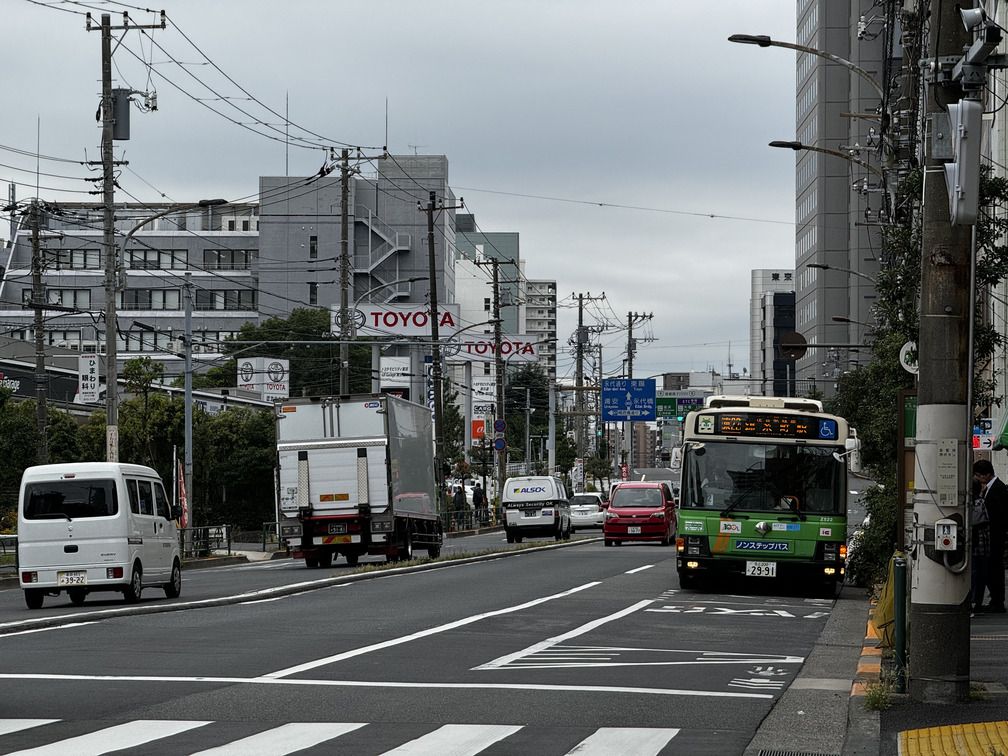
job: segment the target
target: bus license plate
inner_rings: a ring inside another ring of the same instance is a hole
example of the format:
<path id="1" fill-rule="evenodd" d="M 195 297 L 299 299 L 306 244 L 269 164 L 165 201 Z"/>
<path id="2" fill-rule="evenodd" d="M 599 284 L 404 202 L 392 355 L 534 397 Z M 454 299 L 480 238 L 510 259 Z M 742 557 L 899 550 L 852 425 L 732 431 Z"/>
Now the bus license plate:
<path id="1" fill-rule="evenodd" d="M 57 586 L 78 586 L 87 584 L 87 572 L 82 570 L 80 571 L 63 571 L 57 572 Z"/>
<path id="2" fill-rule="evenodd" d="M 346 533 L 347 527 L 345 523 L 340 523 L 338 524 L 329 524 L 328 529 L 328 533 L 331 535 L 342 534 Z"/>
<path id="3" fill-rule="evenodd" d="M 765 577 L 776 577 L 776 562 L 746 561 L 746 576 Z"/>
<path id="4" fill-rule="evenodd" d="M 628 526 L 627 530 L 628 534 L 632 535 L 641 533 L 641 526 Z"/>

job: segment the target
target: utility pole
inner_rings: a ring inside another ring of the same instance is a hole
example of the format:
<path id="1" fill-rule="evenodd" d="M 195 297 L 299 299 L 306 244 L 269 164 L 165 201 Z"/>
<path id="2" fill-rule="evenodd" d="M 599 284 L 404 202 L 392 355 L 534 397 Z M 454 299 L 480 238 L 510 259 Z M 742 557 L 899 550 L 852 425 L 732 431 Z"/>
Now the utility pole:
<path id="1" fill-rule="evenodd" d="M 496 407 L 496 418 L 506 421 L 504 409 L 505 393 L 504 389 L 505 369 L 505 362 L 502 355 L 502 327 L 500 309 L 500 294 L 499 261 L 495 258 L 491 259 L 492 271 L 494 333 L 495 373 Z M 496 451 L 497 475 L 497 491 L 498 501 L 501 501 L 506 477 L 506 468 L 507 452 L 506 448 Z"/>
<path id="2" fill-rule="evenodd" d="M 345 147 L 341 152 L 341 238 L 340 273 L 340 395 L 349 394 L 349 287 L 350 270 L 348 229 L 350 168 L 349 163 L 349 150 Z M 433 271 L 431 277 L 432 293 L 434 290 Z"/>
<path id="3" fill-rule="evenodd" d="M 627 380 L 633 381 L 633 358 L 636 347 L 636 341 L 633 337 L 633 328 L 637 324 L 653 318 L 653 313 L 645 314 L 628 311 L 627 326 Z M 626 421 L 625 445 L 626 449 L 624 460 L 628 465 L 628 470 L 633 468 L 633 440 L 634 421 Z"/>
<path id="4" fill-rule="evenodd" d="M 972 222 L 959 214 L 964 198 L 976 202 L 979 183 L 980 96 L 987 77 L 984 59 L 1000 40 L 1000 33 L 983 35 L 995 44 L 988 50 L 979 38 L 960 60 L 972 36 L 963 29 L 967 11 L 960 13 L 958 5 L 947 3 L 932 8 L 926 72 L 927 84 L 924 187 L 923 191 L 917 430 L 913 522 L 910 624 L 912 644 L 909 667 L 909 692 L 913 701 L 951 703 L 968 700 L 970 659 L 970 555 L 965 502 L 969 499 L 972 420 L 970 389 L 974 357 L 970 341 L 974 316 Z M 976 145 L 976 165 L 962 163 L 959 168 L 976 173 L 976 188 L 968 189 L 969 181 L 952 171 L 946 184 L 946 161 L 956 158 L 956 144 L 963 139 Z M 958 550 L 944 549 L 937 531 L 950 528 L 958 535 Z M 955 113 L 975 112 L 975 123 L 956 124 Z"/>
<path id="5" fill-rule="evenodd" d="M 114 235 L 114 188 L 113 129 L 115 121 L 113 109 L 111 31 L 116 30 L 147 29 L 166 28 L 165 13 L 161 10 L 161 23 L 154 25 L 132 24 L 127 13 L 123 13 L 123 25 L 112 27 L 109 14 L 102 14 L 100 27 L 93 27 L 90 12 L 86 17 L 88 31 L 101 30 L 102 82 L 102 94 L 100 111 L 102 115 L 102 138 L 101 149 L 103 173 L 103 244 L 105 252 L 106 388 L 106 461 L 119 462 L 118 425 L 118 393 L 117 344 L 118 329 L 116 311 L 116 296 L 118 265 Z"/>
<path id="6" fill-rule="evenodd" d="M 432 362 L 431 371 L 434 396 L 435 472 L 435 482 L 439 497 L 444 497 L 444 442 L 441 350 L 439 340 L 439 321 L 437 275 L 434 230 L 434 213 L 463 208 L 465 204 L 460 196 L 459 205 L 447 205 L 437 202 L 436 192 L 430 190 L 428 203 L 425 209 L 418 201 L 418 209 L 427 212 L 430 315 L 432 350 Z M 446 511 L 447 502 L 443 502 L 440 512 Z"/>
<path id="7" fill-rule="evenodd" d="M 184 281 L 184 327 L 185 331 L 184 352 L 184 481 L 187 505 L 189 510 L 188 517 L 188 527 L 195 527 L 194 499 L 192 486 L 193 468 L 192 403 L 192 329 L 193 289 L 190 271 L 186 271 Z"/>
<path id="8" fill-rule="evenodd" d="M 578 323 L 575 337 L 576 359 L 575 390 L 576 431 L 575 436 L 576 456 L 583 459 L 585 442 L 584 436 L 585 420 L 582 415 L 584 408 L 582 387 L 584 383 L 583 361 L 584 357 L 584 346 L 587 340 L 583 322 L 584 294 L 578 293 Z"/>
<path id="9" fill-rule="evenodd" d="M 32 201 L 30 211 L 32 227 L 32 302 L 34 318 L 35 358 L 35 374 L 37 425 L 39 437 L 37 451 L 37 464 L 46 464 L 48 460 L 47 421 L 47 376 L 45 364 L 44 308 L 46 298 L 42 283 L 42 258 L 39 235 L 39 203 L 37 198 Z"/>

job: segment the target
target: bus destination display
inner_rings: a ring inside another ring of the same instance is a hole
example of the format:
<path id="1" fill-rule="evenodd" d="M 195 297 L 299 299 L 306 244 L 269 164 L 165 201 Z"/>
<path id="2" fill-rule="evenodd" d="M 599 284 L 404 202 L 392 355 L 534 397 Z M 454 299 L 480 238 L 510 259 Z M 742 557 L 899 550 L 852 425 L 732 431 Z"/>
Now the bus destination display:
<path id="1" fill-rule="evenodd" d="M 717 413 L 714 432 L 719 435 L 754 437 L 825 440 L 836 440 L 838 436 L 838 429 L 836 420 L 812 416 L 754 413 Z"/>

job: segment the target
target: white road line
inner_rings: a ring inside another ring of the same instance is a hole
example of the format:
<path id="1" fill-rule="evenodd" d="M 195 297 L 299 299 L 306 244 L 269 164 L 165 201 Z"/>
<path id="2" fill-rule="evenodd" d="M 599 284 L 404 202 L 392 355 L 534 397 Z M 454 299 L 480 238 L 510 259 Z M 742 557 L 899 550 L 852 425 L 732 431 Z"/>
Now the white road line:
<path id="1" fill-rule="evenodd" d="M 630 570 L 625 572 L 624 574 L 634 574 L 654 567 L 653 563 L 652 565 L 647 565 Z"/>
<path id="2" fill-rule="evenodd" d="M 364 727 L 366 723 L 353 723 L 304 722 L 300 723 L 290 723 L 231 742 L 222 746 L 201 751 L 190 756 L 247 756 L 251 754 L 269 754 L 273 756 L 281 756 L 312 747 L 324 742 Z"/>
<path id="3" fill-rule="evenodd" d="M 0 680 L 33 680 L 109 682 L 113 683 L 130 682 L 149 683 L 154 682 L 191 684 L 195 683 L 222 684 L 276 685 L 322 687 L 465 690 L 508 690 L 611 694 L 615 693 L 666 696 L 729 698 L 773 699 L 771 694 L 725 692 L 702 690 L 610 686 L 576 686 L 541 684 L 443 683 L 419 682 L 378 681 L 271 678 L 265 677 L 249 678 L 194 676 L 196 677 L 84 675 L 27 673 L 22 674 L 0 673 Z"/>
<path id="4" fill-rule="evenodd" d="M 66 629 L 76 627 L 82 627 L 91 623 L 79 623 L 69 623 L 51 627 L 39 628 L 4 634 L 3 638 L 49 631 L 54 630 Z"/>
<path id="5" fill-rule="evenodd" d="M 210 724 L 206 721 L 137 720 L 83 735 L 70 738 L 44 746 L 15 752 L 8 756 L 64 756 L 70 752 L 82 756 L 95 756 L 118 750 L 137 747 L 152 741 L 171 736 Z"/>
<path id="6" fill-rule="evenodd" d="M 521 730 L 523 726 L 495 725 L 470 725 L 450 724 L 384 753 L 382 756 L 425 756 L 429 754 L 439 754 L 439 756 L 471 756 L 480 752 L 497 742 Z"/>
<path id="7" fill-rule="evenodd" d="M 391 647 L 474 623 L 487 618 L 515 612 L 557 599 L 562 598 L 598 585 L 601 583 L 596 581 L 556 594 L 543 597 L 518 605 L 475 615 L 407 635 L 305 663 L 267 674 L 262 677 L 277 679 L 285 677 L 352 658 L 357 656 Z"/>
<path id="8" fill-rule="evenodd" d="M 616 753 L 629 754 L 636 756 L 656 756 L 679 732 L 679 728 L 601 728 L 569 752 L 568 756 L 609 756 Z"/>
<path id="9" fill-rule="evenodd" d="M 60 721 L 57 719 L 9 719 L 7 720 L 0 720 L 0 735 L 5 735 L 40 726 Z"/>
<path id="10" fill-rule="evenodd" d="M 473 670 L 484 670 L 501 669 L 511 662 L 521 658 L 532 655 L 556 645 L 564 641 L 584 634 L 603 625 L 633 613 L 651 604 L 654 600 L 644 600 L 613 614 L 593 620 L 566 633 L 548 639 L 517 652 L 500 657 L 475 668 Z"/>

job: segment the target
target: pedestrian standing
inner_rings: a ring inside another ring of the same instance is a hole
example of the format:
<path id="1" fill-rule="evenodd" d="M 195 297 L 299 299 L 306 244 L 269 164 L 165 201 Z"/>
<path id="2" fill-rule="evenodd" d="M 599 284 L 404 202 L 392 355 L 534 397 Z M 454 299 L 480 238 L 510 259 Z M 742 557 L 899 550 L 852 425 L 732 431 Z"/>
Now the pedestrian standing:
<path id="1" fill-rule="evenodd" d="M 486 499 L 480 483 L 476 482 L 474 485 L 472 495 L 472 504 L 475 511 L 475 516 L 481 519 L 481 521 L 488 521 L 489 519 L 486 513 L 482 511 L 486 504 Z"/>
<path id="2" fill-rule="evenodd" d="M 997 477 L 990 460 L 982 459 L 974 462 L 973 471 L 980 484 L 981 494 L 989 522 L 990 536 L 986 583 L 990 596 L 988 605 L 982 605 L 983 594 L 981 589 L 979 596 L 974 595 L 974 606 L 978 611 L 1000 613 L 1005 613 L 1005 573 L 1004 554 L 1008 521 L 1008 486 Z"/>
<path id="3" fill-rule="evenodd" d="M 978 476 L 974 473 L 971 501 L 970 523 L 971 563 L 971 618 L 977 612 L 982 612 L 983 600 L 986 590 L 988 572 L 987 568 L 990 552 L 990 525 L 984 498 L 985 487 L 981 485 Z"/>
<path id="4" fill-rule="evenodd" d="M 460 529 L 463 521 L 466 504 L 466 499 L 464 491 L 461 486 L 456 486 L 454 495 L 453 496 L 453 508 L 456 520 L 456 529 Z"/>

